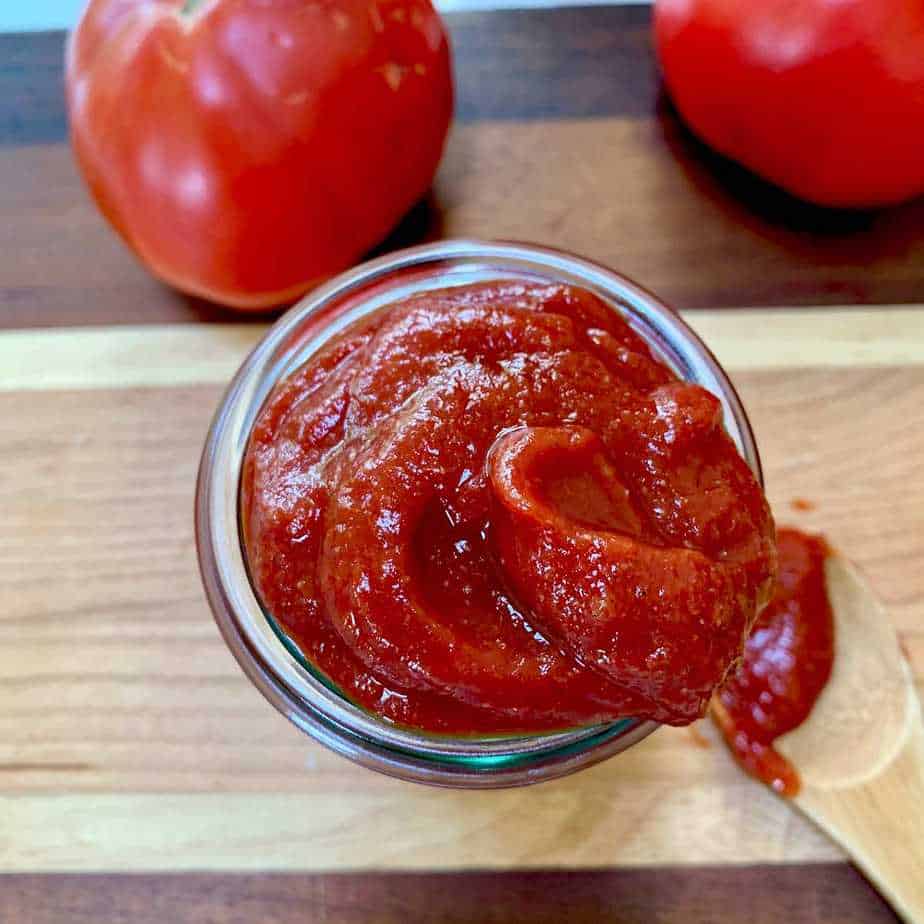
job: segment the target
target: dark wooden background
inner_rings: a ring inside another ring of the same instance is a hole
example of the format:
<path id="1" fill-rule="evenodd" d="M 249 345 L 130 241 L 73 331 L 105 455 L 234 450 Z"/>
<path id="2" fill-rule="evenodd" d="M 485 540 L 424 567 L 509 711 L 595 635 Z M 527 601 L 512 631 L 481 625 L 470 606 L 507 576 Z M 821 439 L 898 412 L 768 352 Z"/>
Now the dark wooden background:
<path id="1" fill-rule="evenodd" d="M 680 307 L 915 303 L 924 297 L 924 201 L 881 212 L 831 212 L 798 202 L 705 149 L 679 122 L 662 93 L 650 44 L 647 6 L 458 13 L 447 17 L 454 43 L 458 120 L 431 196 L 407 217 L 385 248 L 442 236 L 536 237 L 611 263 Z M 160 288 L 139 268 L 91 210 L 67 149 L 62 84 L 63 34 L 0 35 L 0 323 L 8 327 L 225 320 L 227 313 Z"/>

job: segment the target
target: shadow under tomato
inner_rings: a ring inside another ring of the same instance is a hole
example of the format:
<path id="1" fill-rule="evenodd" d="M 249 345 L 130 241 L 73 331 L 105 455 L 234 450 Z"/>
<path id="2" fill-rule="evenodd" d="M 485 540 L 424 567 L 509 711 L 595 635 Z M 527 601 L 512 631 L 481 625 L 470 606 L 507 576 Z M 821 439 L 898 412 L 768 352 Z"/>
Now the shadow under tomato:
<path id="1" fill-rule="evenodd" d="M 175 304 L 176 317 L 170 319 L 180 323 L 209 323 L 264 324 L 275 319 L 289 305 L 263 310 L 245 310 L 235 309 L 200 297 L 187 294 L 163 284 Z"/>
<path id="2" fill-rule="evenodd" d="M 710 148 L 689 129 L 662 87 L 655 111 L 663 140 L 695 191 L 725 215 L 757 235 L 773 241 L 788 251 L 812 262 L 868 265 L 884 258 L 905 255 L 924 238 L 924 197 L 889 209 L 841 209 L 818 206 L 792 196 L 784 190 Z"/>
<path id="3" fill-rule="evenodd" d="M 189 295 L 164 285 L 170 304 L 167 314 L 169 320 L 181 323 L 189 322 L 208 323 L 266 323 L 274 320 L 295 303 L 298 298 L 277 307 L 261 310 L 236 310 L 199 297 Z M 357 261 L 354 265 L 399 249 L 438 239 L 441 235 L 443 226 L 443 216 L 434 194 L 431 190 L 410 209 L 383 241 Z"/>
<path id="4" fill-rule="evenodd" d="M 434 192 L 431 190 L 410 209 L 386 238 L 368 253 L 364 259 L 371 259 L 397 250 L 438 239 L 443 235 L 443 214 Z"/>
<path id="5" fill-rule="evenodd" d="M 697 189 L 714 200 L 723 210 L 748 211 L 755 219 L 796 232 L 806 232 L 819 235 L 842 235 L 867 230 L 872 226 L 877 212 L 873 210 L 835 209 L 814 205 L 791 195 L 784 190 L 717 152 L 698 138 L 681 118 L 667 94 L 662 90 L 657 106 L 657 114 L 664 140 L 674 157 Z"/>

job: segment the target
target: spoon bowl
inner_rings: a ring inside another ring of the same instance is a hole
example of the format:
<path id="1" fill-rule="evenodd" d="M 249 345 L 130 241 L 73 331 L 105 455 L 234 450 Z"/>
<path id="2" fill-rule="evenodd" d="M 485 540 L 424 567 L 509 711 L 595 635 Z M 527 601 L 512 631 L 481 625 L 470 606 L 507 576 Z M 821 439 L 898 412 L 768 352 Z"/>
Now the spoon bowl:
<path id="1" fill-rule="evenodd" d="M 827 589 L 835 622 L 835 656 L 833 673 L 808 718 L 796 729 L 778 738 L 773 746 L 798 769 L 802 786 L 794 801 L 799 808 L 846 850 L 907 922 L 924 922 L 924 731 L 919 698 L 887 614 L 862 574 L 846 559 L 834 553 L 825 562 Z"/>

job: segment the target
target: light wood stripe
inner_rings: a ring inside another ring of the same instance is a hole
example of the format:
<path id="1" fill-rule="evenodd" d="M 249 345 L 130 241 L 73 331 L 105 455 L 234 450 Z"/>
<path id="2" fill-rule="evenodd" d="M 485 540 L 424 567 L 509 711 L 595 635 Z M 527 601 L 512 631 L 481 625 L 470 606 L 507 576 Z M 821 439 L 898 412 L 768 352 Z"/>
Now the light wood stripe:
<path id="1" fill-rule="evenodd" d="M 918 307 L 867 309 L 808 309 L 695 311 L 682 313 L 727 369 L 733 371 L 807 368 L 839 368 L 914 365 L 924 364 L 924 312 Z"/>
<path id="2" fill-rule="evenodd" d="M 671 786 L 667 779 L 692 766 L 682 752 L 700 752 L 686 731 L 669 730 L 622 757 L 572 778 L 534 788 L 488 793 L 437 790 L 372 777 L 328 757 L 332 777 L 341 769 L 348 785 L 318 787 L 315 746 L 303 743 L 304 776 L 315 776 L 312 791 L 272 792 L 40 794 L 0 798 L 0 813 L 9 836 L 0 841 L 0 864 L 4 871 L 339 870 L 488 869 L 719 864 L 726 865 L 841 860 L 841 852 L 779 800 L 736 772 L 718 773 L 723 785 L 696 773 L 697 782 Z M 718 765 L 728 759 L 716 744 L 710 762 Z"/>
<path id="3" fill-rule="evenodd" d="M 515 793 L 446 793 L 403 785 L 348 764 L 305 738 L 267 705 L 235 664 L 212 623 L 197 574 L 191 513 L 196 469 L 203 437 L 222 388 L 211 386 L 0 392 L 0 698 L 0 870 L 284 869 L 401 868 L 773 863 L 833 859 L 836 850 L 786 804 L 741 775 L 707 725 L 708 748 L 686 730 L 665 730 L 610 763 L 558 783 Z M 769 496 L 780 520 L 825 531 L 836 546 L 864 567 L 901 635 L 918 681 L 924 680 L 923 572 L 924 492 L 919 463 L 924 420 L 924 367 L 751 370 L 735 376 L 762 448 Z M 791 510 L 793 498 L 808 498 L 818 506 L 808 513 Z"/>
<path id="4" fill-rule="evenodd" d="M 263 325 L 232 324 L 224 325 L 176 325 L 98 328 L 18 330 L 0 333 L 0 390 L 77 389 L 212 384 L 226 383 L 266 329 Z M 914 308 L 870 309 L 813 309 L 692 311 L 683 314 L 729 370 L 874 367 L 924 364 L 924 311 Z"/>
<path id="5" fill-rule="evenodd" d="M 9 331 L 0 333 L 0 390 L 76 389 L 215 384 L 227 382 L 243 359 L 267 329 L 264 325 L 217 325 L 174 325 L 107 328 L 67 328 Z"/>

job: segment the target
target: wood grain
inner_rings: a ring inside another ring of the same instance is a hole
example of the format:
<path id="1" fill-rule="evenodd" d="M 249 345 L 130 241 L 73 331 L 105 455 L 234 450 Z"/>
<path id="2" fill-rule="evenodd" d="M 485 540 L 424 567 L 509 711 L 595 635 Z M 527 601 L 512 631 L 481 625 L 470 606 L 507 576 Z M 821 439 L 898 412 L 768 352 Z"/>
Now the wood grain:
<path id="1" fill-rule="evenodd" d="M 704 165 L 688 162 L 690 175 L 672 154 L 658 121 L 591 120 L 553 123 L 483 123 L 456 127 L 437 180 L 433 198 L 413 215 L 385 249 L 446 235 L 537 240 L 599 260 L 635 279 L 679 307 L 706 307 L 917 302 L 924 297 L 924 201 L 871 217 L 853 230 L 812 235 L 807 224 L 775 225 L 720 186 Z M 0 149 L 0 213 L 0 327 L 206 321 L 226 321 L 239 316 L 169 290 L 150 277 L 103 222 L 86 195 L 65 147 L 47 146 Z"/>
<path id="2" fill-rule="evenodd" d="M 875 922 L 895 919 L 855 870 L 823 836 L 734 767 L 710 726 L 660 732 L 627 754 L 585 774 L 524 793 L 434 793 L 360 771 L 307 740 L 267 706 L 241 675 L 212 625 L 196 575 L 191 524 L 192 487 L 202 439 L 223 384 L 264 324 L 168 290 L 151 278 L 107 228 L 85 194 L 68 152 L 61 82 L 62 34 L 0 36 L 0 328 L 23 328 L 0 339 L 0 871 L 221 870 L 223 875 L 0 875 L 0 920 L 19 922 L 138 922 L 451 921 Z M 457 122 L 432 194 L 412 211 L 378 252 L 447 235 L 534 239 L 580 252 L 612 265 L 682 307 L 826 306 L 806 312 L 695 312 L 694 321 L 735 372 L 762 446 L 771 499 L 781 520 L 823 530 L 867 571 L 899 631 L 920 688 L 924 679 L 924 488 L 920 476 L 924 407 L 922 315 L 883 306 L 924 302 L 924 201 L 881 213 L 830 212 L 800 204 L 702 148 L 682 126 L 660 93 L 645 7 L 450 15 L 457 70 Z M 558 863 L 571 873 L 302 875 L 305 870 L 547 867 Z M 797 497 L 814 502 L 811 510 L 790 508 Z M 605 863 L 632 868 L 589 871 Z"/>
<path id="3" fill-rule="evenodd" d="M 633 278 L 679 308 L 919 302 L 924 301 L 924 198 L 889 212 L 849 215 L 813 210 L 751 180 L 728 165 L 703 155 L 668 111 L 659 117 L 475 124 L 458 128 L 436 179 L 435 198 L 442 211 L 443 234 L 538 240 L 594 258 Z"/>
<path id="4" fill-rule="evenodd" d="M 63 90 L 64 33 L 57 31 L 41 33 L 0 34 L 0 146 L 64 141 L 67 133 L 66 118 Z"/>
<path id="5" fill-rule="evenodd" d="M 466 14 L 453 20 L 459 76 L 459 115 L 431 195 L 409 214 L 377 252 L 449 235 L 535 240 L 569 249 L 612 265 L 680 307 L 700 307 L 917 303 L 924 301 L 924 199 L 884 212 L 830 211 L 803 205 L 709 152 L 692 138 L 660 96 L 647 36 L 647 10 L 635 6 L 597 9 Z M 108 228 L 86 195 L 64 140 L 60 75 L 55 69 L 61 36 L 0 36 L 0 258 L 0 327 L 171 322 L 226 321 L 231 315 L 216 306 L 172 292 L 152 279 Z"/>
<path id="6" fill-rule="evenodd" d="M 786 805 L 739 773 L 711 731 L 664 730 L 621 757 L 583 774 L 527 792 L 449 794 L 401 784 L 353 767 L 305 739 L 258 697 L 223 647 L 205 606 L 195 568 L 191 508 L 198 452 L 221 388 L 201 386 L 0 392 L 0 679 L 4 704 L 0 719 L 0 868 L 7 870 L 429 868 L 791 862 L 836 859 L 839 852 Z M 919 684 L 924 676 L 924 573 L 913 565 L 924 556 L 924 487 L 918 474 L 924 419 L 924 368 L 917 366 L 742 370 L 736 377 L 762 447 L 771 498 L 781 520 L 824 529 L 836 545 L 865 568 L 901 634 Z M 811 512 L 789 511 L 796 497 L 815 502 Z"/>
<path id="7" fill-rule="evenodd" d="M 90 389 L 227 383 L 267 328 L 260 324 L 126 326 L 116 328 L 12 330 L 0 333 L 0 390 Z M 685 317 L 728 370 L 732 372 L 763 369 L 915 366 L 924 364 L 924 313 L 917 309 L 880 307 L 874 310 L 853 309 L 840 311 L 825 309 L 779 312 L 756 310 L 685 312 Z"/>
<path id="8" fill-rule="evenodd" d="M 818 924 L 888 924 L 897 920 L 878 896 L 852 868 L 842 864 L 819 864 L 808 867 L 667 869 L 657 870 L 507 873 L 348 875 L 109 875 L 49 876 L 21 875 L 0 876 L 0 901 L 7 924 L 60 924 L 65 908 L 68 924 L 236 924 L 295 924 L 310 921 L 322 924 L 406 924 L 467 924 L 477 921 L 487 924 L 674 924 L 775 924 L 805 920 Z"/>
<path id="9" fill-rule="evenodd" d="M 456 93 L 456 117 L 461 121 L 613 115 L 640 115 L 652 110 L 658 93 L 658 75 L 650 47 L 650 8 L 643 6 L 627 6 L 454 13 L 443 14 L 453 47 Z M 63 142 L 68 134 L 63 92 L 64 32 L 0 35 L 0 146 Z"/>

